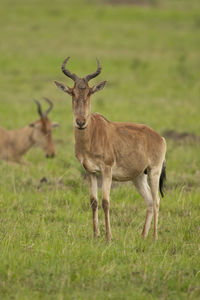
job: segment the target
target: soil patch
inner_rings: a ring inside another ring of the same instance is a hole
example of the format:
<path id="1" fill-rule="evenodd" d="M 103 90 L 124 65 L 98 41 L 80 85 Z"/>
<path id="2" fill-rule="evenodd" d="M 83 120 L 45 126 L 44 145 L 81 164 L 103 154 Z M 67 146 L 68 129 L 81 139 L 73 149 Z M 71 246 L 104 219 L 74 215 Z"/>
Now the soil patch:
<path id="1" fill-rule="evenodd" d="M 192 133 L 186 132 L 178 132 L 174 130 L 166 130 L 163 132 L 163 136 L 168 139 L 170 139 L 178 143 L 196 143 L 200 142 L 200 137 Z"/>
<path id="2" fill-rule="evenodd" d="M 156 1 L 154 0 L 105 0 L 102 2 L 114 5 L 127 5 L 144 6 L 152 6 L 156 4 Z"/>

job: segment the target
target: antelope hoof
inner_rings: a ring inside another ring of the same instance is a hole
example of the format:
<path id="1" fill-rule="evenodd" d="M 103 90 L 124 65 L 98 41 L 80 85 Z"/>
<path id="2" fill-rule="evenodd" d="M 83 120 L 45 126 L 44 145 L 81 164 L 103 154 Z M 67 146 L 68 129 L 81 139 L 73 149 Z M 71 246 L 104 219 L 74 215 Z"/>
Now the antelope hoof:
<path id="1" fill-rule="evenodd" d="M 112 239 L 112 236 L 110 235 L 108 236 L 106 236 L 106 243 L 110 243 Z"/>
<path id="2" fill-rule="evenodd" d="M 93 236 L 94 239 L 96 239 L 100 237 L 100 232 L 95 232 Z"/>
<path id="3" fill-rule="evenodd" d="M 143 233 L 142 234 L 142 238 L 144 241 L 147 237 L 147 235 Z"/>
<path id="4" fill-rule="evenodd" d="M 148 232 L 147 234 L 143 228 L 142 235 L 142 239 L 146 239 L 147 238 Z"/>
<path id="5" fill-rule="evenodd" d="M 154 233 L 153 237 L 153 241 L 159 240 L 158 239 L 157 233 L 156 236 Z"/>

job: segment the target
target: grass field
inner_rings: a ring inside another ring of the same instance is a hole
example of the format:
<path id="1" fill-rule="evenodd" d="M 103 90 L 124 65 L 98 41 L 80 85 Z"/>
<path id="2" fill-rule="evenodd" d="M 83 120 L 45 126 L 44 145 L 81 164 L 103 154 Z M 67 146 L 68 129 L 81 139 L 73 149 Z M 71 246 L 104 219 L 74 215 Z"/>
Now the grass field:
<path id="1" fill-rule="evenodd" d="M 176 134 L 183 131 L 200 137 L 200 51 L 200 4 L 198 0 L 166 1 L 143 1 L 143 5 L 113 5 L 105 1 L 24 1 L 1 0 L 0 21 L 0 80 L 1 84 L 0 99 L 0 126 L 10 129 L 24 126 L 37 119 L 36 107 L 32 100 L 34 98 L 41 100 L 43 96 L 51 98 L 55 106 L 50 115 L 51 120 L 62 124 L 54 133 L 57 155 L 54 160 L 47 160 L 40 148 L 34 148 L 25 157 L 27 165 L 8 164 L 0 161 L 0 299 L 97 299 L 200 299 L 200 293 L 200 154 L 200 143 L 198 139 L 167 139 L 168 148 L 167 157 L 167 174 L 168 180 L 165 198 L 161 200 L 159 223 L 159 239 L 154 244 L 151 237 L 152 231 L 145 242 L 140 237 L 145 216 L 145 204 L 132 185 L 126 184 L 114 186 L 111 194 L 111 224 L 113 240 L 108 246 L 105 242 L 104 215 L 100 207 L 100 220 L 101 238 L 96 241 L 92 240 L 92 219 L 87 186 L 82 168 L 76 160 L 73 151 L 73 132 L 71 102 L 70 97 L 58 90 L 52 80 L 57 80 L 72 85 L 69 79 L 61 73 L 61 63 L 65 57 L 71 56 L 68 67 L 74 72 L 83 76 L 96 70 L 96 57 L 100 58 L 103 68 L 102 73 L 93 83 L 103 80 L 108 80 L 108 85 L 92 98 L 92 110 L 103 114 L 109 119 L 115 121 L 132 121 L 147 124 L 162 134 L 165 130 L 174 130 Z M 44 176 L 48 180 L 41 185 L 40 181 Z"/>

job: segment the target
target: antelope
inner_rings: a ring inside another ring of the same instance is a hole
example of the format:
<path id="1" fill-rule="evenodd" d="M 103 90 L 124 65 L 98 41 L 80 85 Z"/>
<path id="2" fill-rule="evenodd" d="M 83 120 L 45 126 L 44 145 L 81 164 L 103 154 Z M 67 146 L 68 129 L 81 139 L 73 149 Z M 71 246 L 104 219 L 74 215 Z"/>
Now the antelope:
<path id="1" fill-rule="evenodd" d="M 105 216 L 106 239 L 109 243 L 112 237 L 111 234 L 109 210 L 110 206 L 110 193 L 112 180 L 121 181 L 132 181 L 140 195 L 143 197 L 147 208 L 145 221 L 141 237 L 146 238 L 148 234 L 153 216 L 154 216 L 154 223 L 153 238 L 157 240 L 157 229 L 159 206 L 159 188 L 163 198 L 163 186 L 166 174 L 165 169 L 165 164 L 166 144 L 165 139 L 152 129 L 144 124 L 129 123 L 111 122 L 98 113 L 91 113 L 90 99 L 91 95 L 103 89 L 107 81 L 103 81 L 91 87 L 88 84 L 89 81 L 99 75 L 102 68 L 97 58 L 97 71 L 82 78 L 66 69 L 66 64 L 70 57 L 67 57 L 62 64 L 62 72 L 74 81 L 74 86 L 71 88 L 61 83 L 55 81 L 57 87 L 72 96 L 72 106 L 74 119 L 75 155 L 86 171 L 89 187 L 90 201 L 93 214 L 93 233 L 95 238 L 100 235 L 98 224 L 97 173 L 100 172 L 102 176 L 102 205 Z"/>
<path id="2" fill-rule="evenodd" d="M 55 149 L 53 140 L 52 135 L 52 129 L 59 125 L 56 123 L 52 123 L 48 117 L 48 113 L 49 114 L 53 107 L 53 103 L 48 99 L 44 98 L 49 105 L 48 109 L 43 113 L 40 103 L 36 100 L 34 100 L 37 106 L 38 113 L 40 117 L 40 119 L 34 122 L 23 128 L 12 130 L 7 130 L 1 127 L 0 128 L 0 159 L 19 163 L 23 163 L 22 157 L 33 145 L 38 144 L 44 151 L 47 157 L 55 157 Z"/>

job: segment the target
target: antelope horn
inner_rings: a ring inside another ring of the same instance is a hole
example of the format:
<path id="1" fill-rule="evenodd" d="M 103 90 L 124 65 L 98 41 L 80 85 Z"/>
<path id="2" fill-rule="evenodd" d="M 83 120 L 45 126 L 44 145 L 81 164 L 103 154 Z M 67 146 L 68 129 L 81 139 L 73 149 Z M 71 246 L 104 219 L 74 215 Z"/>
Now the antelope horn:
<path id="1" fill-rule="evenodd" d="M 36 104 L 38 109 L 38 113 L 41 117 L 42 119 L 43 117 L 43 115 L 41 105 L 42 104 L 38 103 L 40 102 L 35 99 L 33 99 Z"/>
<path id="2" fill-rule="evenodd" d="M 68 61 L 70 57 L 67 57 L 64 61 L 61 68 L 63 73 L 67 76 L 69 77 L 74 81 L 76 81 L 77 77 L 76 74 L 72 74 L 70 71 L 65 68 L 65 66 Z"/>
<path id="3" fill-rule="evenodd" d="M 94 74 L 90 74 L 86 76 L 85 75 L 85 80 L 88 82 L 92 79 L 99 75 L 101 71 L 102 67 L 99 60 L 96 58 L 98 67 L 97 68 L 96 72 L 92 73 Z"/>
<path id="4" fill-rule="evenodd" d="M 45 112 L 43 115 L 43 117 L 45 117 L 49 114 L 53 107 L 53 104 L 51 100 L 47 98 L 43 97 L 43 99 L 49 103 L 49 107 Z"/>

